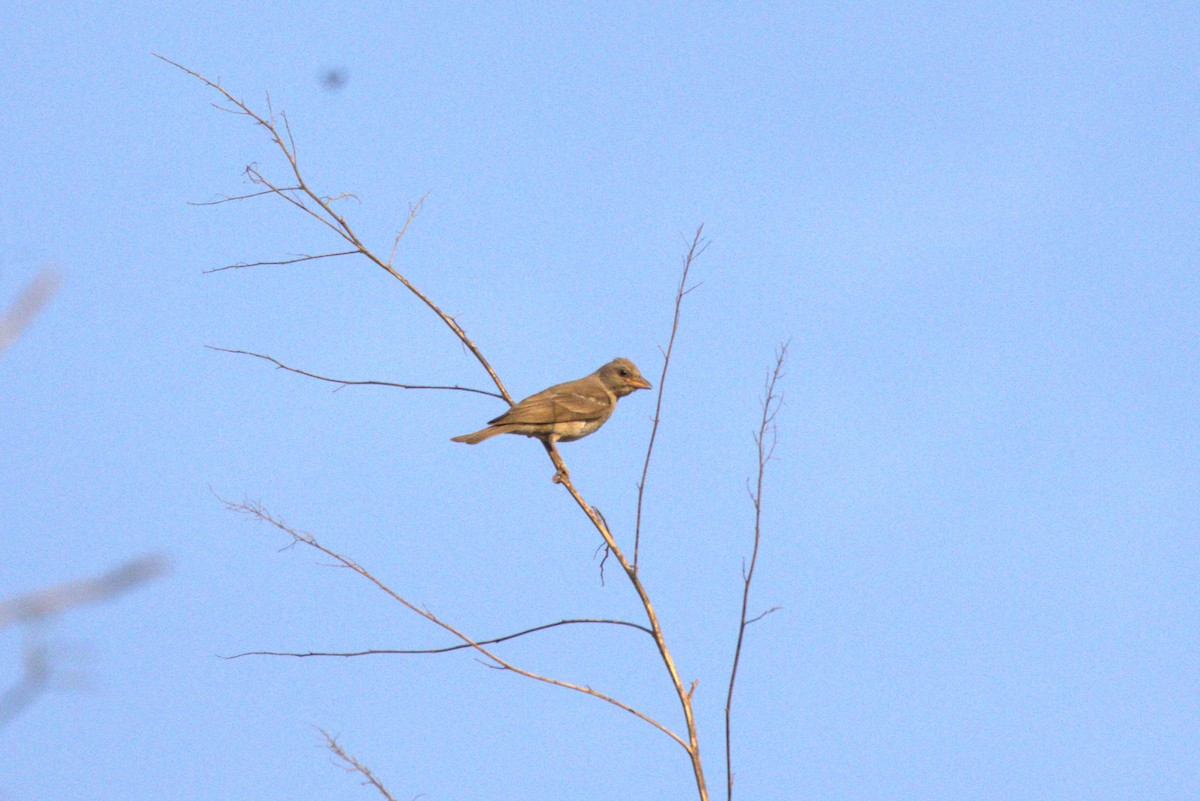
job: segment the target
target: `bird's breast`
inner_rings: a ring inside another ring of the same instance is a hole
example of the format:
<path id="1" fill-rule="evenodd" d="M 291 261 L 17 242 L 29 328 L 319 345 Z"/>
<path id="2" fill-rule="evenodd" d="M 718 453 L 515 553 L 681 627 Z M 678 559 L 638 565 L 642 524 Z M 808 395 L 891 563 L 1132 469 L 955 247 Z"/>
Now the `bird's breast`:
<path id="1" fill-rule="evenodd" d="M 590 420 L 588 421 L 576 421 L 556 423 L 554 427 L 556 431 L 561 432 L 560 441 L 567 442 L 574 441 L 586 436 L 594 432 L 603 424 L 604 420 Z"/>

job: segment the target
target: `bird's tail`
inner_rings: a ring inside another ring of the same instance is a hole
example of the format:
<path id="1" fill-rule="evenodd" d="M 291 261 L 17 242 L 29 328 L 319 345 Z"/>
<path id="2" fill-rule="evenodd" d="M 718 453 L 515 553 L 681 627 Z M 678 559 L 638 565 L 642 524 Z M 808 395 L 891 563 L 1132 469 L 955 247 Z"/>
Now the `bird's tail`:
<path id="1" fill-rule="evenodd" d="M 488 427 L 475 432 L 459 436 L 453 437 L 451 441 L 464 443 L 472 445 L 476 444 L 499 434 L 504 433 L 504 429 L 499 427 Z"/>

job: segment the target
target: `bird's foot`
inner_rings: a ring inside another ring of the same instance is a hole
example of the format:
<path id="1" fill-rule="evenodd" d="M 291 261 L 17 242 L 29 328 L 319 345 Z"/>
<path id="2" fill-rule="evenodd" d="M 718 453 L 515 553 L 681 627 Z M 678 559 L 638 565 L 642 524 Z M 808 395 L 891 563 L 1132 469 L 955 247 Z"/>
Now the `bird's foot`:
<path id="1" fill-rule="evenodd" d="M 568 470 L 564 467 L 558 470 L 552 478 L 552 482 L 556 484 L 561 484 L 570 480 L 570 475 Z"/>

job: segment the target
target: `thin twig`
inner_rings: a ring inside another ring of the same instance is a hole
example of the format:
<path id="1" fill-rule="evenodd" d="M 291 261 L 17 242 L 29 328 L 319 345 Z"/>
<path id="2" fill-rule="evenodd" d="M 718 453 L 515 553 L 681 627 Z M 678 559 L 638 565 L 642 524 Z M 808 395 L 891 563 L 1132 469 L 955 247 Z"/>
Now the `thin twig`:
<path id="1" fill-rule="evenodd" d="M 313 255 L 303 255 L 291 259 L 272 261 L 243 262 L 202 271 L 206 274 L 235 269 L 242 269 L 261 266 L 276 266 L 293 264 L 313 260 L 352 255 L 358 255 L 358 250 Z"/>
<path id="2" fill-rule="evenodd" d="M 754 510 L 754 525 L 753 546 L 749 566 L 743 570 L 743 593 L 737 638 L 733 658 L 724 712 L 727 789 L 727 801 L 731 801 L 733 795 L 734 775 L 732 767 L 731 711 L 734 691 L 746 630 L 749 625 L 776 611 L 778 606 L 752 618 L 747 619 L 750 591 L 759 552 L 761 537 L 762 494 L 766 467 L 773 457 L 777 439 L 777 429 L 774 422 L 783 398 L 775 392 L 777 383 L 783 374 L 782 370 L 787 354 L 788 344 L 784 343 L 777 349 L 775 366 L 766 379 L 760 424 L 755 437 L 758 459 L 756 486 L 751 494 Z"/>
<path id="3" fill-rule="evenodd" d="M 394 237 L 392 249 L 387 260 L 387 264 L 390 268 L 394 261 L 396 252 L 400 241 L 404 236 L 413 221 L 419 213 L 429 193 L 422 197 L 414 204 L 410 204 L 408 214 L 405 221 L 400 230 Z"/>
<path id="4" fill-rule="evenodd" d="M 309 657 L 354 657 L 370 655 L 411 655 L 448 653 L 473 647 L 467 643 L 457 645 L 427 649 L 373 649 L 351 652 L 294 652 L 256 651 L 246 652 L 222 658 L 231 660 L 247 656 L 285 656 L 302 658 Z M 481 645 L 491 645 L 515 639 L 530 634 L 565 625 L 582 624 L 602 624 L 631 627 L 652 636 L 653 632 L 644 626 L 628 621 L 609 619 L 567 619 L 542 625 L 518 632 L 494 638 L 476 641 Z"/>
<path id="5" fill-rule="evenodd" d="M 778 606 L 774 606 L 753 617 L 746 620 L 745 623 L 748 626 L 759 621 L 776 612 L 781 610 L 784 607 Z"/>
<path id="6" fill-rule="evenodd" d="M 277 368 L 300 375 L 318 380 L 337 384 L 341 387 L 350 386 L 385 386 L 405 389 L 422 390 L 441 390 L 460 391 L 480 394 L 505 400 L 503 396 L 494 392 L 473 388 L 454 385 L 414 385 L 374 380 L 354 380 L 338 379 L 320 375 L 286 365 L 271 356 L 243 350 L 223 348 L 209 345 L 206 348 L 216 351 L 240 355 L 252 356 L 275 364 Z"/>
<path id="7" fill-rule="evenodd" d="M 261 192 L 256 192 L 233 196 L 221 196 L 218 200 L 199 202 L 188 201 L 187 205 L 199 207 L 220 205 L 226 203 L 250 199 L 270 194 L 275 194 L 277 190 L 269 189 Z M 292 191 L 299 190 L 301 187 L 286 187 L 282 191 Z"/>
<path id="8" fill-rule="evenodd" d="M 683 261 L 683 268 L 675 299 L 673 320 L 667 348 L 663 351 L 664 360 L 657 389 L 657 395 L 652 427 L 641 477 L 638 484 L 638 488 L 633 565 L 637 569 L 640 551 L 640 536 L 644 493 L 652 454 L 661 417 L 661 410 L 667 374 L 679 324 L 682 299 L 696 287 L 686 288 L 688 274 L 694 261 L 707 247 L 707 242 L 702 240 L 703 223 L 697 228 L 688 252 Z"/>

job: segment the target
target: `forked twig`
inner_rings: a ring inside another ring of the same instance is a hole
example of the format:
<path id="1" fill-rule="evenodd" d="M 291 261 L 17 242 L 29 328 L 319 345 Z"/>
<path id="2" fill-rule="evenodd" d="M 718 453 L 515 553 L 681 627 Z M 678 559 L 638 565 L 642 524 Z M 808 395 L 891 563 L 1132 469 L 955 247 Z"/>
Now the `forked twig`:
<path id="1" fill-rule="evenodd" d="M 702 239 L 703 224 L 697 228 L 688 252 L 684 258 L 682 271 L 675 299 L 673 321 L 667 346 L 663 353 L 664 361 L 658 384 L 654 417 L 642 473 L 638 486 L 633 563 L 635 570 L 638 564 L 640 549 L 640 535 L 644 494 L 648 472 L 661 416 L 662 403 L 667 375 L 674 343 L 679 326 L 682 299 L 696 287 L 687 288 L 688 275 L 694 260 L 702 254 L 709 244 Z"/>
<path id="2" fill-rule="evenodd" d="M 749 566 L 743 568 L 743 592 L 738 631 L 734 652 L 724 712 L 727 789 L 727 801 L 732 801 L 734 778 L 732 764 L 731 715 L 733 696 L 746 630 L 749 625 L 776 611 L 779 607 L 772 608 L 752 618 L 747 618 L 750 591 L 758 556 L 761 537 L 762 494 L 766 467 L 773 457 L 777 441 L 777 429 L 774 422 L 783 398 L 776 393 L 777 382 L 781 378 L 789 344 L 783 343 L 777 351 L 775 364 L 766 381 L 760 424 L 755 436 L 758 458 L 756 483 L 751 495 L 754 511 L 754 528 L 753 545 Z"/>
<path id="3" fill-rule="evenodd" d="M 707 801 L 708 794 L 699 747 L 698 735 L 690 691 L 684 689 L 683 683 L 665 639 L 656 611 L 636 569 L 618 545 L 602 516 L 587 503 L 572 483 L 563 461 L 555 445 L 543 443 L 558 472 L 554 480 L 565 488 L 601 535 L 609 551 L 617 560 L 636 592 L 647 616 L 660 657 L 667 671 L 684 715 L 689 741 L 683 744 L 691 762 L 699 796 L 702 801 Z"/>
<path id="4" fill-rule="evenodd" d="M 543 675 L 521 668 L 499 656 L 426 608 L 414 603 L 392 589 L 355 561 L 321 544 L 312 534 L 291 527 L 286 522 L 271 515 L 261 504 L 248 502 L 234 502 L 220 499 L 227 509 L 272 525 L 292 538 L 293 543 L 306 545 L 322 553 L 361 576 L 404 607 L 457 638 L 476 651 L 495 667 L 540 682 L 586 694 L 613 705 L 635 716 L 661 731 L 687 750 L 689 745 L 676 733 L 664 725 L 633 707 L 613 697 L 589 687 Z"/>
<path id="5" fill-rule="evenodd" d="M 98 576 L 67 582 L 0 601 L 0 631 L 10 625 L 23 625 L 26 637 L 22 649 L 21 676 L 0 695 L 0 729 L 32 704 L 51 684 L 59 672 L 54 655 L 41 639 L 40 633 L 43 625 L 58 615 L 77 607 L 105 601 L 132 589 L 166 572 L 169 566 L 163 556 L 151 555 L 129 561 Z"/>
<path id="6" fill-rule="evenodd" d="M 393 264 L 399 243 L 406 233 L 411 224 L 422 208 L 429 194 L 424 195 L 416 203 L 410 204 L 408 214 L 404 223 L 401 228 L 394 237 L 393 244 L 387 263 L 389 267 Z"/>
<path id="7" fill-rule="evenodd" d="M 295 179 L 295 187 L 279 187 L 269 180 L 253 165 L 247 166 L 245 172 L 252 182 L 285 200 L 330 229 L 360 253 L 399 282 L 437 316 L 455 335 L 472 354 L 495 384 L 501 396 L 512 406 L 513 401 L 499 376 L 478 348 L 456 321 L 393 267 L 390 259 L 386 262 L 364 245 L 356 233 L 343 217 L 331 208 L 331 200 L 318 194 L 308 185 L 299 168 L 296 146 L 286 115 L 281 113 L 282 131 L 277 123 L 268 97 L 268 116 L 260 115 L 222 86 L 198 73 L 158 54 L 154 56 L 199 80 L 222 95 L 233 107 L 224 110 L 250 119 L 269 133 L 271 140 L 283 154 Z M 416 214 L 420 203 L 410 209 L 409 220 Z M 308 205 L 307 200 L 315 204 L 315 208 Z"/>

